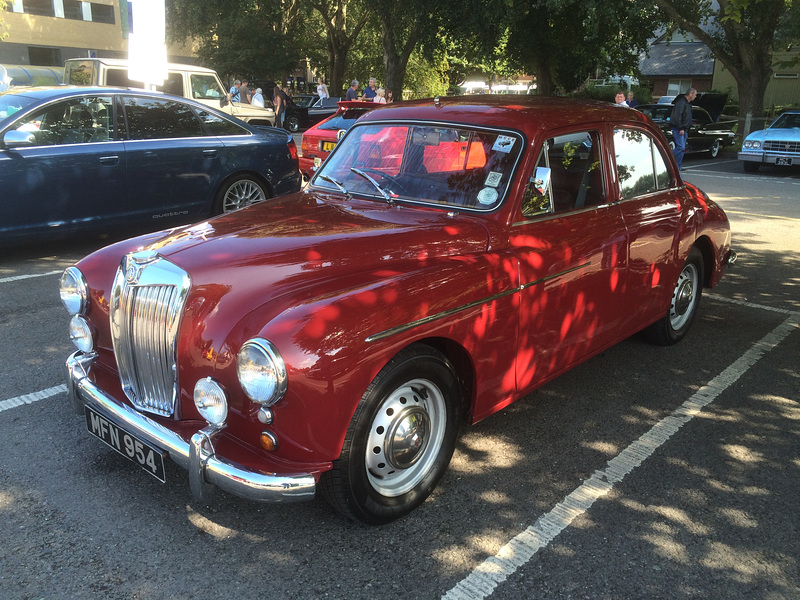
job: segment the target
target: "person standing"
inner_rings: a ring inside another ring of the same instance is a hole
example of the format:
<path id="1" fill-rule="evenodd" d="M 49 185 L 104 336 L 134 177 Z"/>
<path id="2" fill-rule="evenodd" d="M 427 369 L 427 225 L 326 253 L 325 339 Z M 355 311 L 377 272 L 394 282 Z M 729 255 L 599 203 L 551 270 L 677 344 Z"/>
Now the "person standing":
<path id="1" fill-rule="evenodd" d="M 386 98 L 385 97 L 385 92 L 383 88 L 379 88 L 377 91 L 377 94 L 373 102 L 377 103 L 386 104 L 387 102 Z"/>
<path id="2" fill-rule="evenodd" d="M 630 108 L 634 108 L 640 104 L 635 98 L 634 96 L 634 92 L 633 91 L 629 91 L 627 95 L 627 98 L 626 103 Z"/>
<path id="3" fill-rule="evenodd" d="M 392 103 L 394 102 L 393 97 L 393 92 L 391 89 L 387 90 L 386 89 L 386 94 L 385 99 L 386 97 L 386 103 Z"/>
<path id="4" fill-rule="evenodd" d="M 257 88 L 251 99 L 252 106 L 265 107 L 265 104 L 261 88 Z"/>
<path id="5" fill-rule="evenodd" d="M 248 79 L 242 79 L 241 85 L 239 88 L 240 102 L 248 104 L 251 102 L 251 96 L 250 91 L 248 87 Z"/>
<path id="6" fill-rule="evenodd" d="M 368 85 L 365 89 L 361 100 L 370 101 L 375 101 L 377 94 L 376 85 L 376 81 L 374 77 L 370 77 L 369 80 Z"/>
<path id="7" fill-rule="evenodd" d="M 692 111 L 691 102 L 695 99 L 697 92 L 695 88 L 689 88 L 684 95 L 679 96 L 676 100 L 670 118 L 671 130 L 675 146 L 673 150 L 673 154 L 679 170 L 681 169 L 688 136 L 692 121 Z"/>
<path id="8" fill-rule="evenodd" d="M 357 89 L 359 84 L 358 80 L 351 80 L 351 84 L 346 93 L 346 100 L 350 101 L 358 99 L 357 93 Z"/>
<path id="9" fill-rule="evenodd" d="M 273 101 L 276 117 L 275 126 L 281 128 L 283 127 L 285 108 L 285 103 L 282 90 L 276 85 L 273 90 Z"/>
<path id="10" fill-rule="evenodd" d="M 241 85 L 241 81 L 239 79 L 235 79 L 233 86 L 230 89 L 229 94 L 230 92 L 230 102 L 241 102 L 239 89 Z"/>
<path id="11" fill-rule="evenodd" d="M 324 82 L 323 78 L 321 77 L 316 81 L 318 82 L 317 91 L 318 96 L 322 100 L 329 98 L 329 94 L 327 86 Z"/>
<path id="12" fill-rule="evenodd" d="M 624 92 L 620 91 L 618 91 L 615 96 L 615 105 L 618 106 L 628 107 L 628 106 L 625 100 L 625 96 Z"/>

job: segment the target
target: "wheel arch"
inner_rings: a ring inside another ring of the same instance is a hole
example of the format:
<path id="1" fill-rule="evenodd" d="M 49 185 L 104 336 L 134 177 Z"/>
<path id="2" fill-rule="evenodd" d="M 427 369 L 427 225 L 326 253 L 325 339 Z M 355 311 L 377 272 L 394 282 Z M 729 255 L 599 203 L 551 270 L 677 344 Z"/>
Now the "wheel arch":
<path id="1" fill-rule="evenodd" d="M 441 353 L 450 361 L 454 368 L 462 391 L 462 416 L 464 422 L 470 422 L 474 412 L 476 381 L 476 371 L 472 357 L 466 348 L 455 340 L 441 337 L 432 337 L 416 340 L 408 345 L 424 344 L 434 348 Z"/>
<path id="2" fill-rule="evenodd" d="M 700 236 L 695 242 L 693 246 L 697 248 L 702 257 L 703 265 L 703 287 L 710 288 L 715 265 L 714 262 L 714 253 L 711 241 L 707 236 Z"/>
<path id="3" fill-rule="evenodd" d="M 255 179 L 263 186 L 267 199 L 275 197 L 275 192 L 268 179 L 257 171 L 249 169 L 245 169 L 234 172 L 226 176 L 217 186 L 214 192 L 212 201 L 211 212 L 212 216 L 219 213 L 216 212 L 219 201 L 220 195 L 226 187 L 234 180 L 244 177 L 249 177 Z"/>

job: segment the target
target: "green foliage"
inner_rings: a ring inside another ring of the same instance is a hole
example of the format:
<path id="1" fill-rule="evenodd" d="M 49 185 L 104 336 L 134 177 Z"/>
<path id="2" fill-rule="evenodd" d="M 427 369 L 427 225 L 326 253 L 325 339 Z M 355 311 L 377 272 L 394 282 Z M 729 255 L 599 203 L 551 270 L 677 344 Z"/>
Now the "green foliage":
<path id="1" fill-rule="evenodd" d="M 9 36 L 6 30 L 8 26 L 5 22 L 2 13 L 7 10 L 8 4 L 5 0 L 0 0 L 0 41 L 2 41 Z"/>

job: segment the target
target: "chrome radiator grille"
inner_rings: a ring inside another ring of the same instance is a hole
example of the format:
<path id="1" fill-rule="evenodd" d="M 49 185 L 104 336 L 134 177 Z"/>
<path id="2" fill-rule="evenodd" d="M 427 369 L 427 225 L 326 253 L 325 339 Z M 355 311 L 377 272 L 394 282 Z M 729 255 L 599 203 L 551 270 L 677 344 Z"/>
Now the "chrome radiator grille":
<path id="1" fill-rule="evenodd" d="M 765 141 L 763 149 L 767 152 L 792 153 L 800 154 L 800 142 L 792 141 L 793 142 L 783 141 Z"/>
<path id="2" fill-rule="evenodd" d="M 165 416 L 174 414 L 177 389 L 176 349 L 178 328 L 190 285 L 188 274 L 151 251 L 131 253 L 124 258 L 115 278 L 111 301 L 111 331 L 118 368 L 123 390 L 136 408 Z"/>

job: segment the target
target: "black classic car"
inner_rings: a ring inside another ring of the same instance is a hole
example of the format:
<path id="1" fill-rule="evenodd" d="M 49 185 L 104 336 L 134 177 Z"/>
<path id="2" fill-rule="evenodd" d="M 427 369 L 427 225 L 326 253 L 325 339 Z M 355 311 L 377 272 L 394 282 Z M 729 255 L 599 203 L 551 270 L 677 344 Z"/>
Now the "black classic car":
<path id="1" fill-rule="evenodd" d="M 735 136 L 733 129 L 736 124 L 736 120 L 720 120 L 725 101 L 726 95 L 714 94 L 699 94 L 692 104 L 692 123 L 687 140 L 686 153 L 702 153 L 707 152 L 712 159 L 717 156 L 721 148 L 732 144 Z M 670 117 L 674 104 L 660 103 L 639 105 L 635 109 L 642 112 L 652 119 L 662 130 L 669 141 L 670 147 L 674 147 Z"/>

